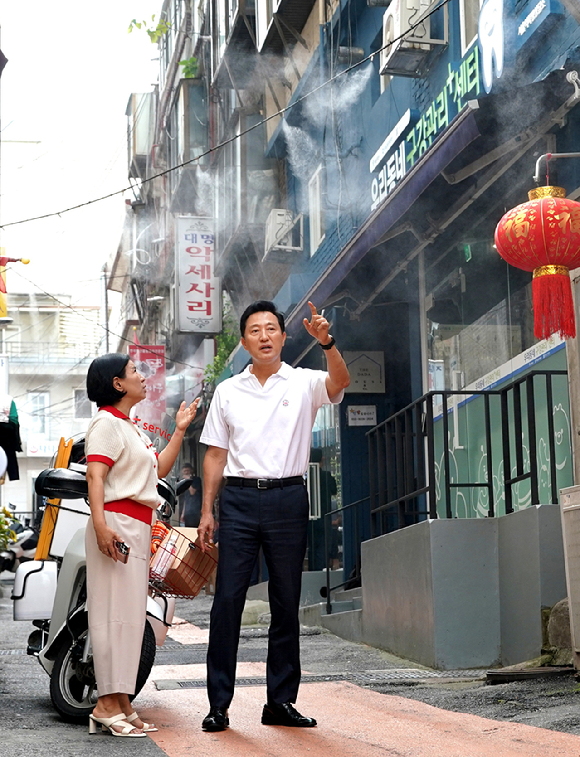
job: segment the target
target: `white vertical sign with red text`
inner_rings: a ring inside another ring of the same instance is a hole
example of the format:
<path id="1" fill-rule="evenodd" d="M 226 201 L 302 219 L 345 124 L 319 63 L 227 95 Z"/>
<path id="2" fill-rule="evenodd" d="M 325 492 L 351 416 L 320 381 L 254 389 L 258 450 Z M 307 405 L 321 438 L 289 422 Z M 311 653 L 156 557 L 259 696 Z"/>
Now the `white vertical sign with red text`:
<path id="1" fill-rule="evenodd" d="M 214 334 L 221 332 L 221 294 L 220 279 L 214 276 L 215 268 L 215 248 L 214 219 L 188 216 L 176 217 L 176 273 L 177 329 L 182 332 Z"/>

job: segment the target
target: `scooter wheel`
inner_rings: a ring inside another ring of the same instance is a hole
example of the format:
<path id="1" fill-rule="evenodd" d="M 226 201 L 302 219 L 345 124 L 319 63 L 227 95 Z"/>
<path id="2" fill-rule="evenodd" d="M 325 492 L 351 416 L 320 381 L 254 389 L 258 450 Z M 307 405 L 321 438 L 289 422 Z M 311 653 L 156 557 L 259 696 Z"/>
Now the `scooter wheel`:
<path id="1" fill-rule="evenodd" d="M 82 655 L 88 630 L 86 628 L 74 643 L 69 639 L 58 649 L 50 679 L 50 695 L 54 706 L 64 720 L 71 723 L 85 723 L 96 704 L 98 698 L 91 656 L 86 662 L 82 663 Z"/>
<path id="2" fill-rule="evenodd" d="M 65 722 L 76 723 L 87 723 L 89 715 L 95 707 L 98 696 L 93 667 L 92 655 L 83 663 L 82 658 L 87 631 L 86 628 L 74 642 L 66 643 L 61 646 L 56 656 L 50 679 L 50 695 L 54 706 Z M 156 649 L 154 633 L 150 623 L 146 620 L 135 694 L 129 698 L 134 698 L 141 690 L 148 678 L 154 662 Z"/>

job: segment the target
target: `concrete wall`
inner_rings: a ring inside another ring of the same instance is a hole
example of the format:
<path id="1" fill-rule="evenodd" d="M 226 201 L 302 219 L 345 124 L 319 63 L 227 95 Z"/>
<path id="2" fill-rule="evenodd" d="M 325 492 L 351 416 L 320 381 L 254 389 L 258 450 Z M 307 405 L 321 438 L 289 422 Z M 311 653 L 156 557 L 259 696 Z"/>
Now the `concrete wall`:
<path id="1" fill-rule="evenodd" d="M 435 624 L 434 625 L 436 667 L 446 669 L 487 666 L 495 664 L 500 660 L 500 630 L 498 556 L 498 519 L 457 519 L 453 520 L 437 520 L 430 523 Z"/>
<path id="2" fill-rule="evenodd" d="M 562 539 L 558 505 L 535 506 L 499 519 L 463 519 L 427 521 L 363 543 L 362 548 L 363 603 L 362 620 L 362 641 L 435 668 L 452 669 L 510 664 L 539 656 L 541 649 L 541 608 L 553 605 L 566 595 Z"/>
<path id="3" fill-rule="evenodd" d="M 563 545 L 559 505 L 543 505 L 525 509 L 499 519 L 499 564 L 502 643 L 502 663 L 507 665 L 534 658 L 540 654 L 542 639 L 541 607 L 551 607 L 566 596 Z"/>
<path id="4" fill-rule="evenodd" d="M 326 571 L 305 571 L 302 575 L 302 583 L 301 590 L 300 605 L 304 606 L 326 601 L 321 595 L 320 590 L 327 585 L 326 576 Z M 343 570 L 332 570 L 330 574 L 330 584 L 332 588 L 345 580 Z"/>
<path id="5" fill-rule="evenodd" d="M 300 603 L 301 607 L 318 604 L 326 600 L 320 595 L 320 589 L 326 586 L 326 571 L 306 571 L 302 573 L 302 581 Z M 268 601 L 268 582 L 266 581 L 250 587 L 247 593 L 247 599 Z M 331 571 L 330 582 L 332 588 L 345 580 L 342 569 Z"/>
<path id="6" fill-rule="evenodd" d="M 362 594 L 363 598 L 362 638 L 365 643 L 388 650 L 400 656 L 419 661 L 431 666 L 435 663 L 433 588 L 430 530 L 430 523 L 424 522 L 363 543 L 361 551 Z"/>

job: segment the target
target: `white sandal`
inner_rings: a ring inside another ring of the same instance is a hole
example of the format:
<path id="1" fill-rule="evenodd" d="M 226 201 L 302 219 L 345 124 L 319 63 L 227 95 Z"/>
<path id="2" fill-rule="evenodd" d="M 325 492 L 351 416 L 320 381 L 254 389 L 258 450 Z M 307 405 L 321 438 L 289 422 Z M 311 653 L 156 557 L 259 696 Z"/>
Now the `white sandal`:
<path id="1" fill-rule="evenodd" d="M 151 724 L 141 721 L 144 723 L 141 729 L 145 733 L 157 732 L 158 728 L 153 723 Z M 139 716 L 135 711 L 130 715 L 125 717 L 126 722 L 133 723 L 136 719 L 140 719 Z"/>
<path id="2" fill-rule="evenodd" d="M 141 730 L 133 726 L 125 719 L 125 715 L 122 713 L 111 718 L 99 718 L 91 714 L 89 716 L 89 734 L 93 734 L 97 732 L 97 723 L 101 725 L 101 729 L 105 732 L 108 730 L 113 736 L 138 738 L 146 736 L 145 732 L 135 732 Z M 121 731 L 117 731 L 111 726 L 116 725 L 123 727 Z"/>

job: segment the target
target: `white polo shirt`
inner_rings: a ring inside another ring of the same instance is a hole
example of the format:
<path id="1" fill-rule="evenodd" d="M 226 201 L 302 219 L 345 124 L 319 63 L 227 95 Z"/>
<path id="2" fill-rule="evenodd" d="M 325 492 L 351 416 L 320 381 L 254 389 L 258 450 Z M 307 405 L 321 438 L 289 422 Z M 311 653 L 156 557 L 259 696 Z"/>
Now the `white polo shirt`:
<path id="1" fill-rule="evenodd" d="M 317 412 L 323 404 L 339 403 L 345 395 L 343 391 L 330 401 L 326 388 L 327 372 L 292 367 L 283 362 L 278 372 L 268 378 L 263 387 L 248 366 L 244 372 L 219 384 L 213 398 L 200 440 L 204 444 L 229 450 L 223 476 L 251 478 L 282 478 L 304 475 L 307 469 L 310 453 L 312 429 Z"/>

